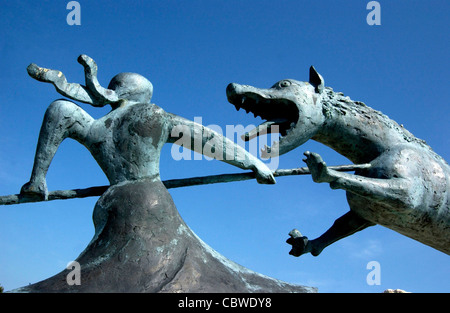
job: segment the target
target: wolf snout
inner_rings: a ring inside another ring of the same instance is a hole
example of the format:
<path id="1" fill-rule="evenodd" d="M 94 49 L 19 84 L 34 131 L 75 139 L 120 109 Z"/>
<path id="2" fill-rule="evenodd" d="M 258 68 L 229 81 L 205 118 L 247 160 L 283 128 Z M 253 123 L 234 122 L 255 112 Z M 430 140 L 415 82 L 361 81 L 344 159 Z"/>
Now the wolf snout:
<path id="1" fill-rule="evenodd" d="M 228 101 L 233 104 L 237 101 L 239 97 L 238 94 L 238 90 L 240 86 L 240 85 L 235 83 L 230 83 L 227 87 L 226 89 L 226 93 Z"/>
<path id="2" fill-rule="evenodd" d="M 228 85 L 226 89 L 227 96 L 229 96 L 235 93 L 236 91 L 237 84 L 233 83 L 232 83 L 228 84 Z"/>

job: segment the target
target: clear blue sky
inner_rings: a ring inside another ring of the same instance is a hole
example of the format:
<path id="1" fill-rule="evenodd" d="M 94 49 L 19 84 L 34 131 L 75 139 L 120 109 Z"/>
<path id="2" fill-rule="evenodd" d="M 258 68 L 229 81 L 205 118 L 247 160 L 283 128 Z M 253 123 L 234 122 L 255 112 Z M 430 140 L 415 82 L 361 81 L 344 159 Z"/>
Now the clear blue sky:
<path id="1" fill-rule="evenodd" d="M 448 1 L 381 1 L 381 26 L 369 26 L 366 22 L 368 1 L 236 1 L 87 1 L 81 0 L 81 26 L 70 26 L 66 23 L 67 1 L 3 1 L 0 15 L 0 81 L 0 196 L 17 193 L 30 176 L 40 125 L 48 104 L 60 97 L 50 85 L 37 82 L 27 76 L 26 67 L 30 63 L 61 70 L 71 82 L 84 82 L 83 69 L 75 60 L 82 52 L 95 59 L 99 67 L 99 80 L 105 87 L 114 75 L 120 72 L 137 72 L 147 77 L 154 85 L 153 102 L 168 111 L 190 119 L 201 117 L 204 125 L 248 125 L 260 122 L 242 111 L 237 112 L 226 100 L 225 89 L 230 81 L 267 88 L 284 77 L 307 81 L 309 65 L 314 65 L 330 87 L 383 112 L 429 144 L 438 153 L 449 161 L 449 44 Z M 311 239 L 319 236 L 339 217 L 348 211 L 344 190 L 332 190 L 325 184 L 315 184 L 309 176 L 279 178 L 274 186 L 259 185 L 254 181 L 184 188 L 170 191 L 183 218 L 198 236 L 224 256 L 255 271 L 289 282 L 318 287 L 320 292 L 381 292 L 388 288 L 398 288 L 413 292 L 449 292 L 450 257 L 382 226 L 376 226 L 333 244 L 318 257 L 307 255 L 297 258 L 287 255 L 291 247 L 284 243 L 291 228 L 297 228 Z M 39 281 L 59 272 L 81 253 L 93 236 L 92 211 L 97 198 L 0 206 L 0 283 L 7 290 Z M 67 140 L 60 147 L 49 170 L 47 181 L 50 190 L 79 188 L 108 184 L 106 178 L 86 149 L 73 140 Z M 242 171 L 217 160 L 172 160 L 170 145 L 165 145 L 161 159 L 161 178 L 168 179 Z M 323 145 L 311 141 L 280 158 L 279 168 L 303 167 L 302 153 L 307 150 L 318 152 L 329 165 L 347 164 L 348 160 Z M 378 261 L 381 267 L 381 285 L 370 286 L 366 282 L 369 261 Z M 109 110 L 80 105 L 95 118 L 103 117 Z"/>

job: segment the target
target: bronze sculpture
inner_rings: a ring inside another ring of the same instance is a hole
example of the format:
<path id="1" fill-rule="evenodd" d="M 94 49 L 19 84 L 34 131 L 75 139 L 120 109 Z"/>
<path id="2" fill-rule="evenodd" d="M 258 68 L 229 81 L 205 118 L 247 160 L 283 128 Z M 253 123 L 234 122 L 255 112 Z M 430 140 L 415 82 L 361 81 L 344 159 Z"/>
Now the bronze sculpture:
<path id="1" fill-rule="evenodd" d="M 261 89 L 246 85 L 230 84 L 227 88 L 228 99 L 237 109 L 242 108 L 262 118 L 268 120 L 245 135 L 243 139 L 248 140 L 271 131 L 269 126 L 278 125 L 282 136 L 280 141 L 263 151 L 264 157 L 274 157 L 288 152 L 311 139 L 323 143 L 349 159 L 356 164 L 361 163 L 369 163 L 371 167 L 357 170 L 354 175 L 340 172 L 329 169 L 318 153 L 305 152 L 305 160 L 310 170 L 314 181 L 320 183 L 329 183 L 331 188 L 346 190 L 350 211 L 335 221 L 332 227 L 317 239 L 310 240 L 295 230 L 290 233 L 291 237 L 286 241 L 293 246 L 290 254 L 297 256 L 308 252 L 316 256 L 327 246 L 338 240 L 372 225 L 380 224 L 450 255 L 450 167 L 444 159 L 438 155 L 422 140 L 417 138 L 403 127 L 380 112 L 373 109 L 325 86 L 323 77 L 311 66 L 309 82 L 302 82 L 290 79 L 280 81 L 268 89 Z"/>
<path id="2" fill-rule="evenodd" d="M 48 198 L 45 176 L 60 143 L 66 138 L 75 139 L 87 148 L 105 173 L 111 185 L 98 200 L 93 213 L 95 232 L 93 239 L 76 260 L 81 266 L 81 285 L 70 285 L 66 283 L 67 269 L 43 281 L 15 290 L 19 292 L 255 292 L 312 292 L 314 288 L 290 284 L 253 272 L 225 258 L 197 237 L 181 218 L 168 191 L 159 176 L 159 158 L 162 146 L 166 143 L 175 143 L 181 134 L 175 130 L 179 125 L 189 131 L 191 140 L 201 138 L 203 145 L 213 138 L 223 142 L 215 148 L 223 148 L 223 161 L 243 169 L 251 169 L 260 183 L 275 184 L 272 172 L 259 160 L 234 143 L 212 130 L 164 110 L 150 102 L 153 87 L 147 79 L 140 75 L 132 73 L 120 73 L 112 79 L 107 89 L 100 86 L 97 80 L 97 66 L 91 58 L 82 54 L 78 60 L 85 68 L 86 86 L 68 82 L 60 71 L 45 69 L 32 64 L 28 68 L 29 75 L 40 81 L 52 83 L 58 92 L 71 99 L 97 106 L 111 105 L 112 111 L 102 118 L 95 120 L 73 102 L 66 100 L 55 100 L 46 111 L 39 138 L 30 181 L 22 187 L 21 197 L 44 200 Z M 198 153 L 207 153 L 208 150 L 200 149 Z M 244 157 L 236 158 L 237 153 Z"/>

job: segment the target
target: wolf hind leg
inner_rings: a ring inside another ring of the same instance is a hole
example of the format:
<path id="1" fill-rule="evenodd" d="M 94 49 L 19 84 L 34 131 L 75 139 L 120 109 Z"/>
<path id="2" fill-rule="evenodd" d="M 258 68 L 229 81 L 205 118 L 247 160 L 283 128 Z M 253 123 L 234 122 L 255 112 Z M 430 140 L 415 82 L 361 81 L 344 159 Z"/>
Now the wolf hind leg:
<path id="1" fill-rule="evenodd" d="M 290 233 L 291 237 L 286 242 L 292 245 L 292 249 L 289 254 L 297 257 L 306 253 L 310 253 L 314 256 L 318 256 L 324 248 L 341 239 L 351 235 L 368 227 L 375 225 L 375 224 L 362 218 L 352 211 L 351 210 L 336 220 L 330 228 L 326 232 L 316 239 L 310 240 L 306 237 L 295 236 L 292 232 Z"/>

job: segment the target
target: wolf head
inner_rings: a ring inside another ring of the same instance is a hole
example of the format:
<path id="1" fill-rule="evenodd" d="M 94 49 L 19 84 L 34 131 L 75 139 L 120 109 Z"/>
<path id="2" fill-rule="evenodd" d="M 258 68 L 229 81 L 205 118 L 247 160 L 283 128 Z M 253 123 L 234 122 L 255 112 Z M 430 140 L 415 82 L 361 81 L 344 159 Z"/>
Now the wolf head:
<path id="1" fill-rule="evenodd" d="M 322 110 L 321 98 L 324 88 L 324 81 L 321 75 L 311 65 L 310 72 L 309 82 L 301 82 L 296 80 L 290 79 L 281 80 L 268 89 L 261 89 L 246 85 L 241 85 L 233 83 L 229 84 L 226 89 L 228 101 L 235 106 L 237 110 L 243 108 L 248 112 L 254 113 L 255 117 L 259 116 L 266 121 L 243 136 L 244 140 L 248 141 L 258 136 L 272 132 L 279 132 L 281 136 L 279 141 L 275 142 L 272 147 L 268 147 L 262 150 L 261 158 L 268 158 L 283 154 L 301 145 L 314 136 L 320 128 L 325 119 Z"/>

